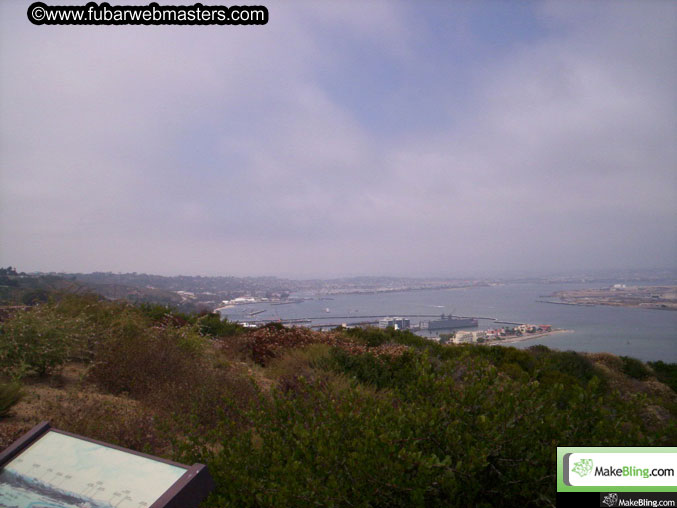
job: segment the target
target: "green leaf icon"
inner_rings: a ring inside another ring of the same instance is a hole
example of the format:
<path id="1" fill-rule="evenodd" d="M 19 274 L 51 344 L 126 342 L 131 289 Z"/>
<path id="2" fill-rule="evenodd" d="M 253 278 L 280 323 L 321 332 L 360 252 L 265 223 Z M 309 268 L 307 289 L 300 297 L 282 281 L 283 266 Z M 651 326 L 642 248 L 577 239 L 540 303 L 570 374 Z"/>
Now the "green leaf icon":
<path id="1" fill-rule="evenodd" d="M 593 467 L 593 463 L 592 459 L 582 459 L 579 461 L 574 463 L 574 468 L 573 466 L 572 471 L 576 473 L 582 477 L 587 475 L 591 472 Z"/>

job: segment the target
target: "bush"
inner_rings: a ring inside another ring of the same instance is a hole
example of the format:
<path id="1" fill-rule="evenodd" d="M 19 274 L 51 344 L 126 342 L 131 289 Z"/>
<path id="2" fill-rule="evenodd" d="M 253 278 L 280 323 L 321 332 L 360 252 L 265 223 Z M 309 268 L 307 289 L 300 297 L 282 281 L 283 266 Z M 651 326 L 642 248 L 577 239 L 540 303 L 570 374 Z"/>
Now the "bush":
<path id="1" fill-rule="evenodd" d="M 50 294 L 47 290 L 38 289 L 28 291 L 21 296 L 21 302 L 26 305 L 34 305 L 48 302 Z"/>
<path id="2" fill-rule="evenodd" d="M 257 403 L 259 391 L 256 385 L 247 374 L 234 368 L 226 369 L 216 369 L 204 364 L 201 369 L 194 371 L 187 377 L 176 377 L 169 383 L 155 387 L 152 391 L 141 397 L 144 403 L 163 413 L 173 417 L 174 427 L 178 433 L 188 432 L 207 433 L 222 420 L 226 420 L 232 425 L 242 425 L 244 412 Z"/>
<path id="3" fill-rule="evenodd" d="M 348 336 L 369 347 L 376 347 L 381 345 L 390 340 L 395 330 L 391 328 L 383 330 L 372 327 L 362 328 L 358 327 L 356 328 L 350 329 L 346 332 Z"/>
<path id="4" fill-rule="evenodd" d="M 0 326 L 0 367 L 4 367 L 14 378 L 33 373 L 43 376 L 49 374 L 71 360 L 90 361 L 98 343 L 105 341 L 112 331 L 113 323 L 123 315 L 138 314 L 129 304 L 122 302 L 105 302 L 95 295 L 54 294 L 50 302 L 27 310 L 17 312 Z"/>
<path id="5" fill-rule="evenodd" d="M 16 313 L 11 319 L 3 323 L 0 332 L 0 363 L 13 377 L 21 377 L 31 372 L 43 376 L 62 366 L 72 355 L 77 355 L 82 349 L 82 323 L 77 320 L 65 320 L 50 306 L 40 306 L 29 310 Z"/>
<path id="6" fill-rule="evenodd" d="M 230 322 L 226 319 L 222 319 L 219 313 L 206 313 L 197 319 L 197 323 L 201 334 L 213 337 L 229 337 L 241 334 L 245 329 L 240 324 Z"/>
<path id="7" fill-rule="evenodd" d="M 650 377 L 653 373 L 649 367 L 639 360 L 634 358 L 625 356 L 621 356 L 622 363 L 622 372 L 630 377 L 640 380 L 644 380 Z"/>
<path id="8" fill-rule="evenodd" d="M 235 419 L 240 408 L 248 406 L 250 400 L 256 397 L 257 389 L 246 375 L 226 366 L 219 368 L 212 366 L 205 352 L 206 342 L 193 327 L 160 327 L 148 328 L 139 315 L 128 315 L 115 324 L 111 339 L 99 345 L 90 372 L 90 378 L 102 388 L 114 394 L 126 394 L 163 413 L 177 415 L 177 425 L 187 424 L 202 429 L 207 425 L 215 424 L 219 418 L 226 414 Z"/>
<path id="9" fill-rule="evenodd" d="M 407 383 L 412 381 L 413 370 L 412 355 L 406 354 L 396 357 L 382 356 L 378 357 L 370 353 L 356 355 L 350 354 L 339 348 L 334 348 L 329 357 L 323 363 L 333 371 L 342 373 L 363 383 L 374 387 L 378 389 L 403 387 Z"/>
<path id="10" fill-rule="evenodd" d="M 83 392 L 71 392 L 52 400 L 46 401 L 40 405 L 40 413 L 49 418 L 51 424 L 60 429 L 148 453 L 163 455 L 169 451 L 170 441 L 159 428 L 157 414 L 133 400 Z"/>
<path id="11" fill-rule="evenodd" d="M 196 320 L 195 316 L 186 314 L 166 305 L 150 303 L 142 303 L 137 306 L 138 308 L 143 315 L 149 319 L 151 323 L 167 326 L 168 325 L 179 327 L 189 324 L 194 324 Z"/>
<path id="12" fill-rule="evenodd" d="M 181 328 L 161 327 L 148 328 L 141 316 L 130 313 L 122 316 L 113 326 L 110 339 L 98 345 L 90 375 L 97 384 L 112 393 L 127 393 L 133 397 L 141 397 L 158 387 L 179 379 L 186 379 L 202 368 L 199 362 L 204 340 L 192 328 L 186 327 Z"/>
<path id="13" fill-rule="evenodd" d="M 528 351 L 510 347 L 487 347 L 465 346 L 471 348 L 472 354 L 486 358 L 491 363 L 501 369 L 505 366 L 511 366 L 506 368 L 513 374 L 516 366 L 524 372 L 530 375 L 534 373 L 536 366 L 538 362 L 534 354 Z"/>
<path id="14" fill-rule="evenodd" d="M 269 323 L 250 332 L 246 336 L 246 346 L 249 358 L 260 365 L 264 366 L 274 358 L 278 357 L 285 351 L 321 342 L 333 335 L 314 332 L 306 328 L 287 328 L 279 323 Z"/>
<path id="15" fill-rule="evenodd" d="M 579 353 L 572 351 L 561 352 L 552 350 L 549 355 L 544 356 L 543 360 L 547 370 L 556 371 L 565 374 L 578 381 L 581 386 L 583 386 L 590 382 L 595 377 L 599 379 L 603 389 L 606 385 L 606 379 L 600 371 L 589 358 Z"/>
<path id="16" fill-rule="evenodd" d="M 666 363 L 662 361 L 658 361 L 656 362 L 649 362 L 648 364 L 653 370 L 657 378 L 662 382 L 669 386 L 673 391 L 677 392 L 677 363 Z"/>
<path id="17" fill-rule="evenodd" d="M 301 505 L 393 507 L 402 506 L 494 506 L 497 498 L 506 506 L 532 506 L 555 505 L 555 446 L 571 442 L 597 446 L 636 445 L 654 442 L 640 432 L 641 421 L 636 401 L 625 402 L 612 394 L 600 393 L 599 382 L 594 376 L 586 385 L 514 381 L 479 355 L 477 347 L 454 359 L 444 361 L 425 352 L 413 352 L 395 359 L 377 358 L 371 354 L 352 355 L 334 349 L 328 362 L 320 351 L 287 355 L 271 364 L 272 369 L 295 367 L 304 374 L 295 378 L 293 387 L 283 386 L 245 413 L 249 426 L 236 427 L 224 418 L 207 441 L 203 436 L 193 436 L 178 449 L 177 459 L 186 462 L 200 461 L 208 464 L 217 486 L 206 506 L 259 506 L 292 507 Z M 352 383 L 338 383 L 321 375 L 323 365 L 353 377 Z M 563 391 L 572 393 L 566 412 L 557 408 Z M 380 389 L 363 389 L 362 380 Z"/>
<path id="18" fill-rule="evenodd" d="M 331 348 L 325 344 L 312 344 L 308 346 L 287 351 L 280 357 L 275 359 L 271 362 L 266 370 L 268 375 L 278 379 L 303 376 L 310 377 L 314 371 L 325 365 L 331 353 Z"/>
<path id="19" fill-rule="evenodd" d="M 11 408 L 18 402 L 19 402 L 24 395 L 21 385 L 17 382 L 12 382 L 8 383 L 0 383 L 0 418 L 4 418 L 8 415 Z"/>
<path id="20" fill-rule="evenodd" d="M 371 348 L 379 347 L 385 344 L 397 344 L 409 347 L 420 351 L 426 350 L 441 358 L 449 358 L 455 356 L 455 349 L 447 347 L 415 334 L 408 330 L 396 330 L 391 327 L 385 329 L 381 329 L 373 327 L 361 328 L 360 327 L 349 329 L 344 331 L 344 336 L 359 344 L 363 344 Z"/>
<path id="21" fill-rule="evenodd" d="M 98 386 L 122 397 L 80 390 L 44 406 L 58 427 L 129 447 L 172 456 L 175 461 L 207 463 L 217 487 L 205 506 L 295 507 L 300 505 L 380 507 L 417 506 L 496 506 L 547 506 L 555 503 L 555 452 L 557 445 L 602 446 L 661 446 L 675 443 L 674 408 L 663 399 L 606 390 L 604 374 L 584 355 L 539 347 L 526 350 L 504 347 L 440 345 L 408 332 L 373 329 L 323 333 L 272 325 L 221 340 L 207 340 L 225 324 L 215 315 L 190 316 L 183 324 L 167 315 L 165 307 L 138 308 L 88 297 L 63 298 L 12 317 L 0 330 L 0 365 L 7 366 L 14 357 L 29 366 L 33 348 L 44 347 L 35 364 L 55 356 L 54 369 L 66 358 L 92 358 L 89 376 Z M 655 363 L 660 379 L 674 379 L 676 366 Z M 649 425 L 642 416 L 652 407 L 660 407 L 661 415 Z M 247 346 L 248 361 L 234 361 L 231 352 Z M 45 345 L 45 336 L 58 339 Z"/>

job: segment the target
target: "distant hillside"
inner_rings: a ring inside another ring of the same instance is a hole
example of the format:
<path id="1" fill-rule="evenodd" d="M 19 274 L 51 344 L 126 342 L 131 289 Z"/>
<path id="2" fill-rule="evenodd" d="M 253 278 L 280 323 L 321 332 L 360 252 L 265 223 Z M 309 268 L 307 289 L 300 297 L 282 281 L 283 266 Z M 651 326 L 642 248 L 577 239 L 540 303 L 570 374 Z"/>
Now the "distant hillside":
<path id="1" fill-rule="evenodd" d="M 210 301 L 200 305 L 200 302 L 190 300 L 170 290 L 112 283 L 99 282 L 78 277 L 74 274 L 29 274 L 18 272 L 12 267 L 0 268 L 0 305 L 29 305 L 49 301 L 50 295 L 61 294 L 74 294 L 95 293 L 107 299 L 122 299 L 135 303 L 154 303 L 172 306 L 187 311 L 210 307 Z"/>
<path id="2" fill-rule="evenodd" d="M 18 271 L 12 267 L 0 268 L 0 301 L 4 304 L 23 304 L 27 305 L 38 302 L 47 301 L 49 294 L 53 292 L 60 292 L 79 293 L 89 291 L 85 285 L 76 281 L 74 277 L 67 277 L 50 274 L 28 274 Z"/>

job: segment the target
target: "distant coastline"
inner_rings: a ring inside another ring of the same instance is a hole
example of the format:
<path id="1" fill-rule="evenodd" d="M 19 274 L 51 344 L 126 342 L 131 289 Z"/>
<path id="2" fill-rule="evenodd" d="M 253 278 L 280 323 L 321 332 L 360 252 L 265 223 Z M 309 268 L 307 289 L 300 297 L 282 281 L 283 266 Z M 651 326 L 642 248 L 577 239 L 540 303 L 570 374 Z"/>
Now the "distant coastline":
<path id="1" fill-rule="evenodd" d="M 593 306 L 602 305 L 606 306 L 625 307 L 660 310 L 677 310 L 677 286 L 668 285 L 664 286 L 627 286 L 623 284 L 616 284 L 608 288 L 569 290 L 557 292 L 550 296 L 559 300 L 538 300 L 538 302 L 565 305 Z"/>
<path id="2" fill-rule="evenodd" d="M 325 291 L 321 291 L 316 294 L 321 297 L 328 295 L 368 295 L 388 293 L 408 292 L 430 290 L 455 290 L 468 289 L 478 287 L 489 287 L 490 283 L 473 283 L 471 284 L 458 285 L 454 284 L 445 284 L 426 286 L 407 286 L 390 288 L 386 287 L 380 288 L 357 289 L 351 288 L 340 288 L 333 290 Z"/>

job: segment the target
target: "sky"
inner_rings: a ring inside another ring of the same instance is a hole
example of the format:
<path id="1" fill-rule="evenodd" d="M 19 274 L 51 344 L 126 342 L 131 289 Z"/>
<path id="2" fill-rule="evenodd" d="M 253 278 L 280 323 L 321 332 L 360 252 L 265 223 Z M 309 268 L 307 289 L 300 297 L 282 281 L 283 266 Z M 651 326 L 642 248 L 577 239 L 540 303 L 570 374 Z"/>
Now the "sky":
<path id="1" fill-rule="evenodd" d="M 267 26 L 33 26 L 26 17 L 27 1 L 0 2 L 0 266 L 12 265 L 23 271 L 100 271 L 206 275 L 270 275 L 299 278 L 361 275 L 453 276 L 514 271 L 543 272 L 641 268 L 677 268 L 677 3 L 667 0 L 571 2 L 465 1 L 259 1 L 270 10 Z"/>

